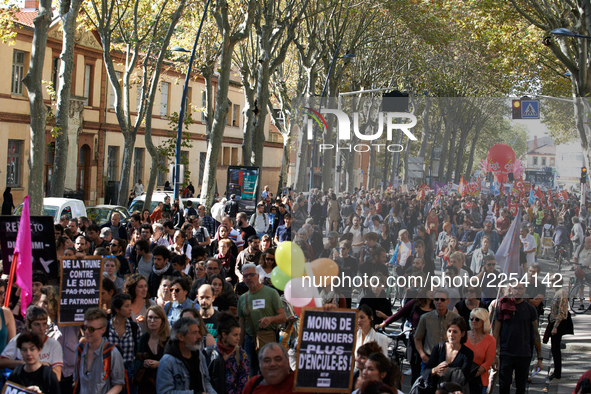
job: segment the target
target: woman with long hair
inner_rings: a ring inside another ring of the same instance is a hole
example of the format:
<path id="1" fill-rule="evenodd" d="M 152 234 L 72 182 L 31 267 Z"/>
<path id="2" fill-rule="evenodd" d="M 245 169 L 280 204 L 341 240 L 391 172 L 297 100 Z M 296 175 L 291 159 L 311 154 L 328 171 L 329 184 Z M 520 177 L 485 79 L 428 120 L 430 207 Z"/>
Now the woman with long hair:
<path id="1" fill-rule="evenodd" d="M 112 299 L 118 292 L 113 282 L 109 278 L 103 277 L 102 282 L 101 299 L 100 297 L 102 303 L 100 307 L 107 313 L 109 320 L 112 316 L 110 307 Z"/>
<path id="2" fill-rule="evenodd" d="M 210 360 L 208 366 L 211 382 L 213 387 L 217 393 L 241 394 L 249 378 L 249 362 L 247 354 L 239 344 L 240 340 L 240 326 L 237 318 L 228 312 L 223 312 L 218 315 L 217 343 L 213 346 L 207 348 L 207 359 Z"/>
<path id="3" fill-rule="evenodd" d="M 163 307 L 167 304 L 165 303 L 172 301 L 172 295 L 170 289 L 172 278 L 171 276 L 164 276 L 161 280 L 159 287 L 157 296 L 155 300 L 156 304 Z"/>
<path id="4" fill-rule="evenodd" d="M 380 226 L 380 231 L 378 240 L 378 244 L 389 254 L 392 246 L 392 240 L 390 232 L 390 228 L 386 221 L 383 221 Z"/>
<path id="5" fill-rule="evenodd" d="M 355 363 L 355 371 L 353 379 L 354 389 L 359 389 L 362 383 L 361 374 L 364 368 L 366 362 L 370 354 L 382 351 L 380 345 L 376 342 L 371 341 L 365 344 L 358 348 L 356 352 Z"/>
<path id="6" fill-rule="evenodd" d="M 260 282 L 264 283 L 266 279 L 270 284 L 271 273 L 273 269 L 277 266 L 275 259 L 275 248 L 270 248 L 263 250 L 260 259 L 256 268 L 256 272 L 258 273 Z"/>
<path id="7" fill-rule="evenodd" d="M 139 227 L 135 229 L 133 229 L 129 242 L 126 248 L 125 255 L 125 259 L 129 260 L 131 253 L 134 251 L 136 242 L 141 239 L 141 235 Z"/>
<path id="8" fill-rule="evenodd" d="M 131 298 L 131 308 L 132 312 L 131 317 L 134 322 L 138 323 L 143 333 L 147 331 L 145 319 L 147 308 L 148 308 L 156 303 L 149 298 L 147 279 L 144 276 L 135 274 L 128 278 L 125 283 L 124 289 L 124 293 L 129 294 Z"/>
<path id="9" fill-rule="evenodd" d="M 453 311 L 459 315 L 464 318 L 467 324 L 469 323 L 470 315 L 473 310 L 477 308 L 486 308 L 486 304 L 480 300 L 481 293 L 479 288 L 473 286 L 468 283 L 462 290 L 463 300 L 457 302 L 454 307 Z"/>
<path id="10" fill-rule="evenodd" d="M 170 327 L 163 309 L 160 305 L 149 306 L 145 317 L 147 322 L 147 331 L 140 338 L 138 346 L 138 351 L 136 355 L 136 373 L 134 382 L 138 387 L 138 392 L 144 394 L 156 394 L 156 377 L 159 361 L 164 354 L 164 347 L 170 336 Z"/>
<path id="11" fill-rule="evenodd" d="M 128 294 L 125 293 L 117 295 L 112 299 L 111 306 L 113 317 L 108 323 L 107 328 L 104 334 L 108 341 L 119 347 L 123 360 L 124 366 L 127 372 L 129 379 L 133 379 L 135 367 L 135 359 L 137 352 L 137 346 L 140 330 L 137 324 L 132 319 L 132 297 Z"/>
<path id="12" fill-rule="evenodd" d="M 366 343 L 374 341 L 378 343 L 380 346 L 384 355 L 388 355 L 388 350 L 389 338 L 383 334 L 378 333 L 374 330 L 374 325 L 373 321 L 374 317 L 374 311 L 367 305 L 362 305 L 359 307 L 358 320 L 358 326 L 355 352 L 361 346 Z"/>
<path id="13" fill-rule="evenodd" d="M 496 340 L 490 333 L 490 323 L 488 311 L 484 308 L 476 308 L 471 311 L 469 324 L 471 329 L 468 333 L 468 339 L 465 345 L 472 350 L 474 354 L 473 362 L 479 366 L 474 376 L 470 381 L 470 392 L 475 394 L 486 393 L 489 382 L 489 370 L 494 362 L 496 349 Z"/>
<path id="14" fill-rule="evenodd" d="M 267 234 L 266 234 L 262 236 L 260 242 L 260 250 L 264 250 L 263 251 L 273 246 L 273 240 L 271 236 Z"/>
<path id="15" fill-rule="evenodd" d="M 59 291 L 56 286 L 46 285 L 41 288 L 40 291 L 41 295 L 37 303 L 37 306 L 42 307 L 48 314 L 48 321 L 47 336 L 56 340 L 60 341 L 62 334 L 57 325 L 58 319 L 59 295 Z"/>
<path id="16" fill-rule="evenodd" d="M 56 251 L 57 257 L 64 257 L 65 250 L 70 247 L 74 247 L 74 244 L 70 238 L 65 235 L 60 235 L 56 240 Z"/>
<path id="17" fill-rule="evenodd" d="M 462 251 L 460 247 L 457 239 L 454 235 L 449 238 L 449 242 L 448 245 L 442 253 L 442 269 L 444 265 L 446 268 L 449 263 L 451 254 L 455 252 L 460 252 Z"/>
<path id="18" fill-rule="evenodd" d="M 448 368 L 460 368 L 467 382 L 471 375 L 472 366 L 474 355 L 473 351 L 466 346 L 468 327 L 464 318 L 458 316 L 452 319 L 447 326 L 446 334 L 447 340 L 434 346 L 429 359 L 425 366 L 424 373 L 429 387 L 437 387 L 440 379 Z"/>
<path id="19" fill-rule="evenodd" d="M 215 257 L 220 260 L 227 280 L 231 282 L 234 287 L 238 281 L 238 277 L 235 272 L 236 264 L 236 258 L 232 254 L 230 250 L 233 242 L 229 239 L 220 239 L 218 246 L 218 252 Z"/>
<path id="20" fill-rule="evenodd" d="M 170 251 L 177 255 L 191 256 L 192 247 L 187 241 L 186 234 L 181 230 L 176 230 L 174 234 L 173 240 L 173 244 L 170 245 L 169 248 Z"/>
<path id="21" fill-rule="evenodd" d="M 573 324 L 570 316 L 568 302 L 568 296 L 565 289 L 562 284 L 562 275 L 558 274 L 554 274 L 551 278 L 551 286 L 556 290 L 552 301 L 548 324 L 551 325 L 550 329 L 551 351 L 554 363 L 554 371 L 549 377 L 550 380 L 561 379 L 562 365 L 561 342 L 563 335 L 573 334 Z"/>
<path id="22" fill-rule="evenodd" d="M 214 298 L 213 306 L 217 307 L 219 311 L 229 311 L 234 314 L 238 313 L 237 312 L 237 303 L 236 296 L 226 291 L 225 292 L 224 279 L 220 274 L 214 274 L 209 277 L 209 283 L 212 287 L 215 299 Z"/>
<path id="23" fill-rule="evenodd" d="M 143 223 L 150 224 L 151 226 L 152 222 L 150 217 L 150 213 L 149 209 L 143 209 L 141 215 L 141 221 L 140 219 L 141 224 L 145 224 Z"/>
<path id="24" fill-rule="evenodd" d="M 211 241 L 210 248 L 210 256 L 214 256 L 219 253 L 219 244 L 220 240 L 225 239 L 229 239 L 229 234 L 231 230 L 224 225 L 219 225 L 217 231 L 217 236 Z M 230 251 L 234 257 L 238 257 L 238 251 L 237 247 L 231 239 L 232 244 L 230 248 Z"/>
<path id="25" fill-rule="evenodd" d="M 392 364 L 387 356 L 379 352 L 370 354 L 361 373 L 361 387 L 353 392 L 353 394 L 369 394 L 367 388 L 374 382 L 381 382 L 385 384 L 395 393 L 397 393 L 397 387 L 399 384 L 399 380 L 397 383 L 397 375 L 399 378 L 399 367 Z"/>

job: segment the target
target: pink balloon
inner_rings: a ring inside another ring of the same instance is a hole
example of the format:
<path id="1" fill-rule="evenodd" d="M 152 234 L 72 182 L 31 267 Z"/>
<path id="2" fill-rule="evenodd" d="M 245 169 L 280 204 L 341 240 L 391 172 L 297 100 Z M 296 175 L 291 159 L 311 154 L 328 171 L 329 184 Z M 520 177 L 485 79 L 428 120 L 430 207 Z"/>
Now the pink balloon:
<path id="1" fill-rule="evenodd" d="M 306 279 L 305 282 L 303 277 L 291 279 L 285 286 L 284 293 L 286 299 L 292 306 L 297 307 L 303 307 L 307 305 L 312 301 L 314 293 L 312 288 L 307 282 L 310 280 Z"/>

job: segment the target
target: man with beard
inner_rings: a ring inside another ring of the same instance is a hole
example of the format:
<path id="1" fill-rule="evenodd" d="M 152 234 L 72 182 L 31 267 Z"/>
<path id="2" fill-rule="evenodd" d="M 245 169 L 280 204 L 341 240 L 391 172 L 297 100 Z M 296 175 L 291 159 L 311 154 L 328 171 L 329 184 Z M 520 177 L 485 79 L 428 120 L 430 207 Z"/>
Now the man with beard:
<path id="1" fill-rule="evenodd" d="M 208 393 L 215 393 L 210 382 L 205 356 L 200 350 L 203 337 L 206 333 L 205 327 L 200 327 L 198 321 L 192 318 L 183 317 L 176 321 L 172 326 L 170 339 L 164 350 L 164 355 L 158 364 L 157 381 L 157 392 L 162 393 L 177 392 Z"/>
<path id="2" fill-rule="evenodd" d="M 237 276 L 240 282 L 242 282 L 242 277 L 241 270 L 243 265 L 249 263 L 253 264 L 258 265 L 261 254 L 260 247 L 260 238 L 256 235 L 252 235 L 247 239 L 248 247 L 239 253 L 236 259 L 236 263 L 235 270 Z"/>
<path id="3" fill-rule="evenodd" d="M 248 240 L 250 236 L 256 236 L 257 234 L 256 230 L 249 224 L 247 215 L 243 212 L 239 212 L 236 217 L 237 226 L 241 236 L 243 240 Z"/>

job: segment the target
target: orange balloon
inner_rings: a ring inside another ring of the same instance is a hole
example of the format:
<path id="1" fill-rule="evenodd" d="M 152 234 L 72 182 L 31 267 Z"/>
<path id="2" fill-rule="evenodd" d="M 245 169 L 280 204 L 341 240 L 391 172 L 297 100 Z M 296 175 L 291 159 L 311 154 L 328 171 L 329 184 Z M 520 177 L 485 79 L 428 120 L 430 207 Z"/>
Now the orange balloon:
<path id="1" fill-rule="evenodd" d="M 339 268 L 337 264 L 333 260 L 326 258 L 321 258 L 313 261 L 311 265 L 315 279 L 317 284 L 324 282 L 324 277 L 329 277 L 338 276 L 339 272 Z"/>

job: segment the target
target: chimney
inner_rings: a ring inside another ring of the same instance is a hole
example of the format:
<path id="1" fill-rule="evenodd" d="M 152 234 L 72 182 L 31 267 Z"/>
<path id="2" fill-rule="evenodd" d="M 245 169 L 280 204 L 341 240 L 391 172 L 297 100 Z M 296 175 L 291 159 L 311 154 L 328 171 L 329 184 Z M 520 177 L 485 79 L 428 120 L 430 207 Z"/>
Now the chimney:
<path id="1" fill-rule="evenodd" d="M 24 8 L 27 9 L 38 9 L 39 7 L 39 0 L 25 0 L 24 4 Z"/>
<path id="2" fill-rule="evenodd" d="M 539 147 L 538 146 L 537 136 L 534 136 L 533 149 L 534 150 L 535 150 Z"/>

